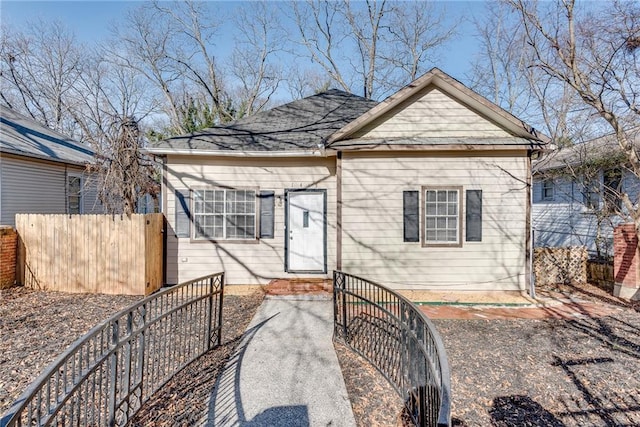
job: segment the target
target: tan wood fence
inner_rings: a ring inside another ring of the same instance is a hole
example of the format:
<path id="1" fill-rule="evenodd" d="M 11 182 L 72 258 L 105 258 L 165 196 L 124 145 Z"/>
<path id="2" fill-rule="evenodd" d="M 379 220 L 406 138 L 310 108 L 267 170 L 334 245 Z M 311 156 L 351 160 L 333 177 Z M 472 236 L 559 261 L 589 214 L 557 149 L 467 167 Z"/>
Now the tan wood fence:
<path id="1" fill-rule="evenodd" d="M 161 287 L 163 278 L 163 214 L 107 215 L 62 215 L 18 214 L 15 219 L 19 238 L 17 282 L 29 287 L 64 292 L 148 295 Z"/>
<path id="2" fill-rule="evenodd" d="M 597 285 L 609 291 L 613 291 L 615 282 L 614 275 L 614 267 L 613 262 L 605 261 L 587 261 L 587 277 L 589 282 Z"/>

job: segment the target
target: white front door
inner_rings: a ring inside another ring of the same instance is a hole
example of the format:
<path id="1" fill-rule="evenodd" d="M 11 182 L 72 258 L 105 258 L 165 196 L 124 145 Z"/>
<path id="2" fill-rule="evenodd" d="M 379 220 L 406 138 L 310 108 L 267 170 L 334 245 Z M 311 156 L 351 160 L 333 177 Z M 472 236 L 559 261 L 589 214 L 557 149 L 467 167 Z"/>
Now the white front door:
<path id="1" fill-rule="evenodd" d="M 326 204 L 326 194 L 324 190 L 317 191 L 306 190 L 304 191 L 288 191 L 287 203 L 287 272 L 326 273 L 326 214 L 325 210 Z"/>

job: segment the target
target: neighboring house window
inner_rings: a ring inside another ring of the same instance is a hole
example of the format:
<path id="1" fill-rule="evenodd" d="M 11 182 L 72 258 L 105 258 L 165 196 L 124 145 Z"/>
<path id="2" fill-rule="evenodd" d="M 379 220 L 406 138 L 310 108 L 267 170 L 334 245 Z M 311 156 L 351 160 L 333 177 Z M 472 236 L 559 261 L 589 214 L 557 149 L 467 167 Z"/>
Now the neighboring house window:
<path id="1" fill-rule="evenodd" d="M 67 175 L 67 214 L 78 214 L 82 213 L 82 177 L 79 175 Z"/>
<path id="2" fill-rule="evenodd" d="M 461 245 L 460 229 L 461 188 L 423 188 L 425 213 L 424 242 L 425 245 Z"/>
<path id="3" fill-rule="evenodd" d="M 621 209 L 622 169 L 618 168 L 615 168 L 604 171 L 603 176 L 605 209 L 612 211 L 619 210 Z"/>
<path id="4" fill-rule="evenodd" d="M 595 210 L 599 208 L 599 202 L 597 182 L 592 181 L 583 183 L 583 202 L 585 206 L 589 209 Z"/>
<path id="5" fill-rule="evenodd" d="M 543 181 L 542 186 L 542 200 L 549 201 L 553 200 L 554 198 L 554 184 L 553 180 L 549 179 L 547 179 Z"/>
<path id="6" fill-rule="evenodd" d="M 193 190 L 193 196 L 195 235 L 195 239 L 256 239 L 256 192 L 252 190 L 241 190 L 217 189 L 215 190 Z"/>

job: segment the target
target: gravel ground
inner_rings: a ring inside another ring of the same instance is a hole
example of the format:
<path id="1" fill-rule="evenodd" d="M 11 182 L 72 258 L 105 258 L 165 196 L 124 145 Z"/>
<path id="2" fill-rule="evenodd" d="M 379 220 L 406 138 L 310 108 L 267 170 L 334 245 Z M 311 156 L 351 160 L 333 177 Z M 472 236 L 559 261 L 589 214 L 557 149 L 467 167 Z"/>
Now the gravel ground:
<path id="1" fill-rule="evenodd" d="M 5 290 L 0 290 L 0 415 L 6 411 L 33 380 L 71 344 L 97 324 L 142 298 L 135 296 L 125 296 L 61 293 L 30 290 L 20 286 Z"/>

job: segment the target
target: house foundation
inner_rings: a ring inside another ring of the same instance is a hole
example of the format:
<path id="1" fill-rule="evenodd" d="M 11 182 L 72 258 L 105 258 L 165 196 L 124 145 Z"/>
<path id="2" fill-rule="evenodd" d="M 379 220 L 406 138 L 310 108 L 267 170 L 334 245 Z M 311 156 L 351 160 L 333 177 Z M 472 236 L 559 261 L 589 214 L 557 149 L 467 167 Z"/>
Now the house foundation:
<path id="1" fill-rule="evenodd" d="M 640 300 L 640 252 L 638 249 L 638 240 L 634 224 L 623 224 L 615 228 L 614 233 L 614 277 L 615 281 L 614 290 L 614 296 L 627 299 L 636 300 Z"/>

